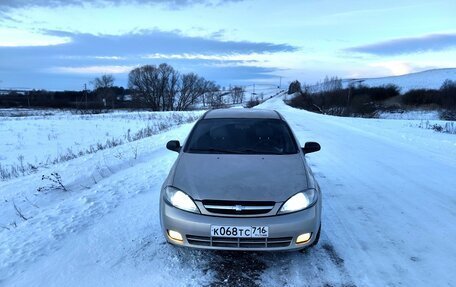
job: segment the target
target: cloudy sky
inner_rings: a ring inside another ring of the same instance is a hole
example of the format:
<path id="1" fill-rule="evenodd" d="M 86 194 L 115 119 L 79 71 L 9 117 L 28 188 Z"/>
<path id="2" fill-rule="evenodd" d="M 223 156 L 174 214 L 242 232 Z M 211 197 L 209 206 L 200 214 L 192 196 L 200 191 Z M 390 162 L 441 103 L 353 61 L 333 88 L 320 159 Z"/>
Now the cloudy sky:
<path id="1" fill-rule="evenodd" d="M 435 68 L 456 67 L 456 0 L 390 0 L 376 1 L 354 0 L 283 0 L 83 0 L 0 0 L 0 88 L 80 89 L 93 78 L 105 73 L 114 74 L 117 85 L 127 86 L 128 71 L 140 65 L 167 62 L 183 72 L 195 72 L 222 85 L 260 83 L 277 84 L 282 76 L 284 83 L 296 79 L 311 84 L 327 75 L 343 77 L 369 77 L 395 75 Z"/>

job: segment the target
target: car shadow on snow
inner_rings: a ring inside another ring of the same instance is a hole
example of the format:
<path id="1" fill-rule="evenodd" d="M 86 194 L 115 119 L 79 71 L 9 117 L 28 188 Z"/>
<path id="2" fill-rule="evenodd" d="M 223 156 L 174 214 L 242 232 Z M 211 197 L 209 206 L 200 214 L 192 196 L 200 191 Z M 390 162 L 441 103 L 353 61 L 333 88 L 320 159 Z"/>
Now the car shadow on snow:
<path id="1" fill-rule="evenodd" d="M 207 286 L 260 286 L 259 281 L 262 274 L 268 267 L 262 258 L 264 257 L 262 253 L 254 252 L 244 252 L 222 251 L 206 251 L 210 259 L 206 262 L 207 266 L 206 267 L 207 271 L 213 273 L 213 281 Z"/>
<path id="2" fill-rule="evenodd" d="M 318 246 L 307 249 L 302 253 L 298 252 L 255 252 L 198 250 L 174 247 L 182 264 L 187 265 L 192 265 L 192 269 L 201 271 L 201 276 L 198 285 L 208 286 L 212 287 L 217 286 L 320 286 L 330 287 L 343 286 L 356 286 L 345 266 L 344 260 L 329 241 L 324 240 Z"/>
<path id="3" fill-rule="evenodd" d="M 223 251 L 211 250 L 190 249 L 167 245 L 172 254 L 179 258 L 180 264 L 190 266 L 196 273 L 200 273 L 199 279 L 192 283 L 201 286 L 260 286 L 261 276 L 265 270 L 269 267 L 265 258 L 266 253 L 262 252 Z"/>

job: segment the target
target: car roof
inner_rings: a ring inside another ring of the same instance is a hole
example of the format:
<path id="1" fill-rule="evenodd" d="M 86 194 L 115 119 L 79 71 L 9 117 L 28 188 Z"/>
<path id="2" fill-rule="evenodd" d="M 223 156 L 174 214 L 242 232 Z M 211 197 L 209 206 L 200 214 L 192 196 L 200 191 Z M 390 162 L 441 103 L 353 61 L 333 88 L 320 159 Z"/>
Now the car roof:
<path id="1" fill-rule="evenodd" d="M 203 118 L 204 119 L 228 118 L 252 118 L 273 119 L 282 119 L 278 112 L 271 110 L 259 109 L 237 108 L 233 108 L 231 109 L 217 109 L 208 111 Z"/>

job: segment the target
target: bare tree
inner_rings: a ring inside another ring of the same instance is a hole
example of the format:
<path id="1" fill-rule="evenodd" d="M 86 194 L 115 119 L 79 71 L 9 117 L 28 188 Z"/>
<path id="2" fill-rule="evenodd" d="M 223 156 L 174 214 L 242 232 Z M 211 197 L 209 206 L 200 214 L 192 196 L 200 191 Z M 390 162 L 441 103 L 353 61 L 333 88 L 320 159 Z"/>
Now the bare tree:
<path id="1" fill-rule="evenodd" d="M 294 81 L 289 84 L 288 95 L 290 95 L 296 93 L 301 93 L 302 91 L 301 87 L 301 83 L 297 80 Z"/>
<path id="2" fill-rule="evenodd" d="M 199 97 L 204 95 L 205 91 L 205 84 L 206 80 L 204 78 L 200 77 L 194 73 L 191 73 L 182 75 L 181 81 L 182 81 L 181 89 L 179 97 L 176 108 L 178 110 L 186 110 L 190 105 L 194 104 Z"/>
<path id="3" fill-rule="evenodd" d="M 103 101 L 105 108 L 108 103 L 113 109 L 115 106 L 116 95 L 115 93 L 112 88 L 113 88 L 115 79 L 112 75 L 106 74 L 99 77 L 97 77 L 91 82 L 98 97 L 100 99 Z"/>
<path id="4" fill-rule="evenodd" d="M 133 90 L 133 95 L 134 99 L 142 105 L 149 107 L 153 110 L 156 111 L 160 110 L 160 100 L 158 96 L 157 90 L 158 71 L 156 67 L 152 65 L 146 65 L 133 69 L 129 74 L 129 78 L 128 83 L 129 89 Z"/>
<path id="5" fill-rule="evenodd" d="M 93 86 L 94 86 L 94 90 L 96 90 L 100 88 L 110 88 L 114 86 L 115 77 L 114 79 L 113 75 L 108 74 L 105 74 L 100 77 L 96 77 L 92 82 Z"/>
<path id="6" fill-rule="evenodd" d="M 186 110 L 203 98 L 208 91 L 213 92 L 220 89 L 212 82 L 208 81 L 194 73 L 181 74 L 171 66 L 167 64 L 162 64 L 157 67 L 150 65 L 139 67 L 131 71 L 129 75 L 129 87 L 133 92 L 134 97 L 142 106 L 147 106 L 156 111 L 161 110 Z"/>
<path id="7" fill-rule="evenodd" d="M 206 91 L 204 97 L 209 105 L 211 107 L 215 108 L 219 107 L 223 105 L 223 95 L 227 92 L 221 91 L 220 86 L 216 85 L 215 83 L 211 81 L 207 81 L 206 86 Z"/>
<path id="8" fill-rule="evenodd" d="M 441 100 L 444 108 L 456 110 L 456 81 L 450 80 L 451 79 L 446 79 L 443 83 L 440 88 L 441 96 L 442 94 L 442 98 Z"/>
<path id="9" fill-rule="evenodd" d="M 342 80 L 337 77 L 333 77 L 329 78 L 327 75 L 321 85 L 321 91 L 324 92 L 329 92 L 334 91 L 341 90 L 343 86 L 342 84 Z"/>
<path id="10" fill-rule="evenodd" d="M 242 103 L 244 99 L 244 95 L 245 91 L 242 87 L 238 86 L 234 86 L 236 87 L 231 88 L 231 93 L 232 103 L 234 104 L 238 104 Z"/>
<path id="11" fill-rule="evenodd" d="M 152 65 L 147 65 L 137 68 L 136 68 L 129 73 L 129 88 L 133 90 L 134 97 L 141 105 L 150 107 L 153 111 L 166 110 L 174 110 L 175 101 L 180 89 L 180 77 L 178 72 L 171 66 L 167 64 L 161 64 L 157 67 Z"/>
<path id="12" fill-rule="evenodd" d="M 158 88 L 157 95 L 161 103 L 161 110 L 173 110 L 174 103 L 174 99 L 178 91 L 178 81 L 179 75 L 177 71 L 171 66 L 165 63 L 158 65 L 157 72 L 158 70 L 157 87 Z"/>

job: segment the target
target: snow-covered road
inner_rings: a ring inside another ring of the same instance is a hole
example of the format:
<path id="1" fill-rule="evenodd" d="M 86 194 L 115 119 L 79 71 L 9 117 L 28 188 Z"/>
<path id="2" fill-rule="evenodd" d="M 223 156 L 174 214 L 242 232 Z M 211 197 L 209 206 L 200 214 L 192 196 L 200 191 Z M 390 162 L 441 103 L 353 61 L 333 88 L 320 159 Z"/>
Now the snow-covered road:
<path id="1" fill-rule="evenodd" d="M 309 160 L 324 193 L 323 241 L 319 248 L 325 249 L 326 245 L 332 246 L 338 258 L 343 259 L 342 267 L 349 281 L 357 285 L 384 286 L 390 285 L 419 286 L 451 286 L 456 279 L 453 272 L 456 268 L 456 249 L 451 238 L 456 239 L 456 137 L 418 130 L 407 126 L 401 122 L 365 119 L 342 118 L 319 115 L 293 109 L 277 101 L 263 104 L 264 108 L 276 108 L 286 117 L 301 140 L 318 140 L 324 149 L 319 153 L 309 155 Z M 300 279 L 307 282 L 306 267 L 300 264 L 294 270 L 292 283 Z"/>
<path id="2" fill-rule="evenodd" d="M 127 160 L 128 146 L 121 146 L 72 161 L 58 167 L 71 190 L 65 194 L 33 195 L 41 175 L 32 175 L 0 184 L 0 199 L 11 200 L 15 197 L 26 197 L 40 206 L 31 219 L 18 224 L 17 228 L 0 230 L 0 286 L 234 286 L 454 286 L 456 263 L 456 136 L 410 127 L 408 121 L 354 119 L 324 116 L 290 108 L 277 97 L 262 104 L 260 108 L 277 109 L 288 120 L 301 142 L 314 140 L 321 143 L 323 151 L 307 156 L 323 192 L 323 231 L 320 245 L 303 253 L 248 253 L 216 252 L 180 249 L 165 244 L 161 235 L 158 216 L 158 197 L 160 186 L 177 155 L 163 148 L 167 140 L 185 138 L 192 125 L 185 125 L 170 131 L 139 141 L 139 157 Z M 91 180 L 95 174 L 100 174 L 100 166 L 106 166 L 104 175 L 95 180 Z M 53 197 L 51 201 L 32 200 L 40 196 Z"/>

